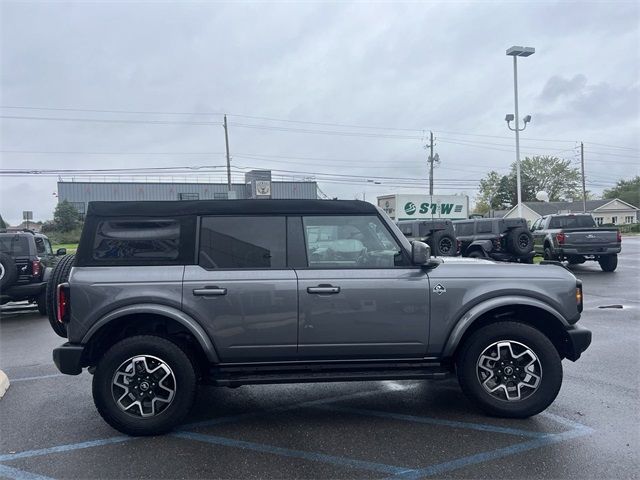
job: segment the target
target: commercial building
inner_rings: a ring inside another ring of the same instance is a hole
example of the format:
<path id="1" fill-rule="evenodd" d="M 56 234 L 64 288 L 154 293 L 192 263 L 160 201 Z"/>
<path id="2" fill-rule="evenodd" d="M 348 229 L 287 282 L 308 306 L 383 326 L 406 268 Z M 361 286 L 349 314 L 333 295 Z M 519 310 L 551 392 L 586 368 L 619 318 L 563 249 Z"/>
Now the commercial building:
<path id="1" fill-rule="evenodd" d="M 226 183 L 212 183 L 136 182 L 127 182 L 123 181 L 111 182 L 58 181 L 58 202 L 66 200 L 72 204 L 82 216 L 86 212 L 88 201 L 160 201 L 183 200 L 226 199 L 318 199 L 317 183 L 313 181 L 272 181 L 270 170 L 256 170 L 245 173 L 245 183 L 232 183 L 230 192 Z"/>
<path id="2" fill-rule="evenodd" d="M 468 218 L 469 204 L 468 196 L 463 195 L 395 194 L 377 197 L 377 204 L 382 209 L 394 220 L 436 219 L 445 219 L 458 220 Z"/>
<path id="3" fill-rule="evenodd" d="M 639 208 L 633 205 L 616 198 L 617 199 L 586 200 L 586 213 L 591 213 L 598 225 L 609 224 L 617 225 L 639 223 Z M 523 202 L 522 207 L 522 215 L 527 221 L 530 224 L 542 216 L 553 214 L 574 213 L 583 213 L 583 201 L 570 202 L 564 201 L 556 201 L 554 202 Z M 501 215 L 496 211 L 494 216 L 501 216 L 505 218 L 513 218 L 518 216 L 518 211 L 517 206 L 509 210 L 499 212 L 506 212 Z"/>

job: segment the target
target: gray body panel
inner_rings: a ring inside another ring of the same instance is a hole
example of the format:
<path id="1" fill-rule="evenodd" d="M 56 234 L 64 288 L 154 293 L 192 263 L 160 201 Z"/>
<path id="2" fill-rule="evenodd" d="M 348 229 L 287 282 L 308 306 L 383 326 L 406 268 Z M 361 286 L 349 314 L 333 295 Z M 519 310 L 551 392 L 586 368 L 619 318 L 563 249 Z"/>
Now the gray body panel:
<path id="1" fill-rule="evenodd" d="M 411 268 L 298 270 L 299 284 L 300 325 L 299 330 L 299 355 L 300 359 L 353 357 L 378 358 L 398 356 L 421 357 L 425 355 L 428 336 L 429 312 L 429 279 L 424 270 L 418 267 Z M 330 285 L 340 291 L 333 293 L 309 293 L 308 288 Z"/>
<path id="2" fill-rule="evenodd" d="M 593 228 L 550 228 L 551 220 L 555 217 L 561 217 L 565 215 L 549 215 L 540 219 L 534 226 L 539 227 L 532 230 L 532 234 L 534 238 L 534 250 L 541 255 L 547 246 L 550 246 L 554 254 L 563 256 L 574 255 L 607 255 L 620 253 L 621 245 L 617 239 L 619 231 L 615 228 L 598 228 L 590 215 L 583 215 L 589 217 L 593 223 Z M 556 238 L 557 233 L 565 233 L 565 240 L 563 244 L 559 244 Z"/>

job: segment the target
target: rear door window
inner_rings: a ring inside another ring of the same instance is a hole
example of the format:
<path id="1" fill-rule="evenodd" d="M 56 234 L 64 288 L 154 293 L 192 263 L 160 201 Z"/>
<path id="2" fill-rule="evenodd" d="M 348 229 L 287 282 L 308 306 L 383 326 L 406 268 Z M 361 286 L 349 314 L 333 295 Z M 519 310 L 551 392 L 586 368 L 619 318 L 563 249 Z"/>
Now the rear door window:
<path id="1" fill-rule="evenodd" d="M 471 222 L 466 222 L 464 223 L 455 223 L 454 226 L 455 231 L 457 236 L 469 236 L 473 235 L 473 223 Z"/>
<path id="2" fill-rule="evenodd" d="M 179 257 L 181 227 L 179 221 L 175 219 L 159 219 L 117 219 L 100 221 L 97 225 L 93 245 L 93 259 L 108 261 L 127 261 L 156 263 L 175 260 Z"/>
<path id="3" fill-rule="evenodd" d="M 29 246 L 28 239 L 23 235 L 2 235 L 0 238 L 0 252 L 13 256 L 29 256 Z"/>
<path id="4" fill-rule="evenodd" d="M 218 216 L 216 217 L 203 217 L 201 221 L 199 252 L 199 265 L 207 269 L 286 269 L 286 218 L 282 216 Z"/>

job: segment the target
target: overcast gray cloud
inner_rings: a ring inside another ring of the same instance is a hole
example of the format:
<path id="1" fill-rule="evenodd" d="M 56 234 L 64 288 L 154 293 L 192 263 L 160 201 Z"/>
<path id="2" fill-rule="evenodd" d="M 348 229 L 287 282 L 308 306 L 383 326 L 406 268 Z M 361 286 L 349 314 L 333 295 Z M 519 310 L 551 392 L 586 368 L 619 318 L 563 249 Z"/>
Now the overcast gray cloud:
<path id="1" fill-rule="evenodd" d="M 576 142 L 581 141 L 628 147 L 636 150 L 587 145 L 588 188 L 594 192 L 638 171 L 640 10 L 637 3 L 512 2 L 338 3 L 205 3 L 164 2 L 118 3 L 2 2 L 1 7 L 1 105 L 10 106 L 70 107 L 83 109 L 182 112 L 221 112 L 317 122 L 417 129 L 413 132 L 312 126 L 230 116 L 233 165 L 305 172 L 425 178 L 426 154 L 422 138 L 361 137 L 275 130 L 271 127 L 422 136 L 420 130 L 434 130 L 442 164 L 436 171 L 436 193 L 476 192 L 472 182 L 492 168 L 505 171 L 514 158 L 512 139 L 502 119 L 513 110 L 512 60 L 503 53 L 511 44 L 536 46 L 536 54 L 519 62 L 521 112 L 535 117 L 521 139 L 525 154 L 557 153 L 574 159 Z M 135 166 L 224 165 L 224 141 L 220 116 L 122 114 L 2 110 L 1 115 L 134 120 L 207 121 L 216 125 L 74 122 L 0 119 L 2 151 L 87 152 L 83 154 L 2 153 L 2 168 L 122 168 Z M 36 218 L 49 218 L 55 203 L 55 178 L 0 178 L 1 214 L 16 223 L 22 210 L 34 210 Z M 399 189 L 382 185 L 346 185 L 321 181 L 320 187 L 329 195 L 349 199 L 366 191 L 367 199 Z M 464 189 L 437 182 L 440 178 L 469 180 Z M 246 154 L 275 156 L 270 159 L 247 158 Z M 246 128 L 257 124 L 269 129 Z"/>

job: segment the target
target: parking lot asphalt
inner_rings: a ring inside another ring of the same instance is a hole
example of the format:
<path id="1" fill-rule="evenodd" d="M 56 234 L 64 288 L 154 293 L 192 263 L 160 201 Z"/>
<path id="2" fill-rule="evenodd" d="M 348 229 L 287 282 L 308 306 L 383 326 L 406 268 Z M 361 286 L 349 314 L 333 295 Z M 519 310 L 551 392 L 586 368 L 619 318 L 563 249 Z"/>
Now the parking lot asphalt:
<path id="1" fill-rule="evenodd" d="M 527 420 L 506 420 L 484 416 L 465 398 L 454 379 L 439 381 L 373 382 L 204 388 L 199 391 L 194 410 L 183 427 L 171 435 L 148 438 L 129 438 L 110 428 L 97 414 L 91 398 L 91 376 L 87 372 L 75 377 L 59 375 L 51 360 L 51 350 L 63 341 L 52 332 L 46 319 L 32 309 L 3 307 L 0 323 L 0 368 L 8 374 L 12 385 L 0 402 L 0 477 L 20 479 L 65 478 L 483 478 L 637 478 L 640 467 L 640 373 L 640 237 L 624 237 L 618 271 L 604 274 L 593 261 L 571 268 L 584 283 L 585 307 L 580 324 L 593 330 L 593 343 L 578 362 L 564 361 L 564 383 L 558 398 L 546 412 Z"/>

